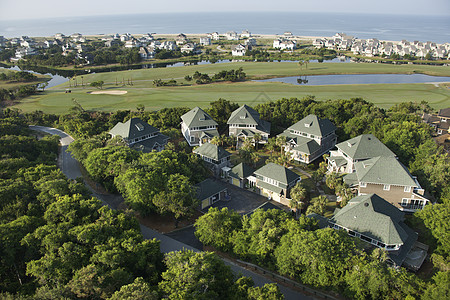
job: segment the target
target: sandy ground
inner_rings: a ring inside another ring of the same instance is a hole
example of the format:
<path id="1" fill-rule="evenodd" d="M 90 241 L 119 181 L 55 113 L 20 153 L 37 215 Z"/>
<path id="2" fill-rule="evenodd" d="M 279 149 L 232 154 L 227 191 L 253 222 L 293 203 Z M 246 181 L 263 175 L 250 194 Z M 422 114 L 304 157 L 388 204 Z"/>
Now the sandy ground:
<path id="1" fill-rule="evenodd" d="M 113 90 L 109 91 L 105 90 L 106 91 L 94 91 L 89 93 L 92 94 L 100 94 L 117 95 L 122 95 L 127 93 L 127 91 L 119 90 Z"/>

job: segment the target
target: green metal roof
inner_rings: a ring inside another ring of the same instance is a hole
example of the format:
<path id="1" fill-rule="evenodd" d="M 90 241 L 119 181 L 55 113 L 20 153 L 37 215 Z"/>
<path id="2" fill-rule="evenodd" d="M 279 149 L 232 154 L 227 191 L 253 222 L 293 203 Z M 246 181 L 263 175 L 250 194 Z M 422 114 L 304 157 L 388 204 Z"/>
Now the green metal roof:
<path id="1" fill-rule="evenodd" d="M 335 146 L 347 155 L 354 160 L 358 160 L 367 159 L 380 156 L 389 157 L 395 157 L 395 154 L 372 134 L 364 134 L 348 140 L 338 144 Z"/>
<path id="2" fill-rule="evenodd" d="M 158 144 L 162 146 L 166 144 L 167 144 L 167 140 L 170 138 L 167 136 L 162 134 L 158 134 L 157 136 L 141 141 L 135 143 L 130 147 L 136 150 L 141 151 L 145 153 L 153 151 L 154 147 Z"/>
<path id="3" fill-rule="evenodd" d="M 200 138 L 205 138 L 203 137 L 212 138 L 216 136 L 219 136 L 219 134 L 217 130 L 218 129 L 211 129 L 209 130 L 203 130 L 203 131 Z"/>
<path id="4" fill-rule="evenodd" d="M 297 180 L 301 177 L 300 176 L 292 171 L 280 165 L 273 163 L 269 163 L 254 172 L 255 174 L 269 178 L 273 179 L 286 185 L 287 185 L 292 182 Z"/>
<path id="5" fill-rule="evenodd" d="M 311 114 L 289 127 L 286 131 L 294 130 L 311 134 L 318 137 L 322 137 L 327 135 L 335 131 L 336 127 L 334 125 L 330 120 L 326 119 L 321 119 L 315 115 Z"/>
<path id="6" fill-rule="evenodd" d="M 218 124 L 212 118 L 212 117 L 200 108 L 198 107 L 193 108 L 193 109 L 181 116 L 182 121 L 189 127 L 193 127 L 212 126 L 217 126 Z"/>
<path id="7" fill-rule="evenodd" d="M 282 188 L 273 185 L 262 181 L 259 181 L 257 184 L 257 186 L 261 187 L 276 193 L 280 195 L 282 192 L 283 191 Z"/>
<path id="8" fill-rule="evenodd" d="M 214 160 L 219 161 L 223 158 L 230 156 L 231 156 L 231 154 L 221 147 L 210 143 L 204 143 L 199 147 L 193 150 L 194 153 L 207 157 Z"/>
<path id="9" fill-rule="evenodd" d="M 381 184 L 418 187 L 418 186 L 412 176 L 404 165 L 399 162 L 396 158 L 391 156 L 392 157 L 377 157 L 359 162 L 355 163 L 355 172 L 359 182 Z"/>
<path id="10" fill-rule="evenodd" d="M 256 125 L 256 129 L 257 129 L 266 133 L 270 133 L 270 128 L 271 126 L 269 122 L 260 119 L 260 114 L 252 108 L 246 105 L 243 105 L 231 113 L 231 115 L 226 124 L 254 125 Z"/>
<path id="11" fill-rule="evenodd" d="M 194 186 L 197 188 L 197 193 L 196 195 L 197 199 L 201 200 L 201 201 L 217 194 L 227 189 L 220 181 L 216 181 L 209 178 L 201 182 Z"/>
<path id="12" fill-rule="evenodd" d="M 233 167 L 229 173 L 230 176 L 238 179 L 245 178 L 253 174 L 255 170 L 250 166 L 244 163 L 241 163 Z"/>
<path id="13" fill-rule="evenodd" d="M 158 129 L 141 120 L 140 118 L 132 118 L 125 123 L 119 122 L 108 132 L 114 136 L 120 136 L 125 139 L 131 140 L 142 136 L 154 133 L 159 131 Z"/>
<path id="14" fill-rule="evenodd" d="M 397 245 L 405 243 L 409 237 L 408 233 L 405 229 L 403 224 L 404 214 L 397 208 L 382 198 L 375 194 L 357 196 L 350 200 L 348 204 L 334 215 L 330 220 L 330 222 L 360 233 L 364 235 L 390 245 L 395 244 Z"/>
<path id="15" fill-rule="evenodd" d="M 284 136 L 286 137 L 286 141 L 294 143 L 294 150 L 310 155 L 320 149 L 320 145 L 313 139 L 293 134 L 288 130 L 285 130 L 284 132 L 279 135 Z"/>

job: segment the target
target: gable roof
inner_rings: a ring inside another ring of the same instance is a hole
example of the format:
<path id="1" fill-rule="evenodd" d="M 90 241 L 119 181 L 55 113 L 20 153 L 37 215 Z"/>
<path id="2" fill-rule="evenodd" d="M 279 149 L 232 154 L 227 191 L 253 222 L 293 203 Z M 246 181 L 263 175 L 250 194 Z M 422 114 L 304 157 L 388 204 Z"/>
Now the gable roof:
<path id="1" fill-rule="evenodd" d="M 139 151 L 146 153 L 153 151 L 155 147 L 162 146 L 166 145 L 169 138 L 168 136 L 161 134 L 159 134 L 151 138 L 136 142 L 130 147 L 132 148 Z"/>
<path id="2" fill-rule="evenodd" d="M 446 109 L 441 109 L 438 114 L 438 116 L 443 117 L 445 117 L 450 118 L 450 108 L 444 108 Z"/>
<path id="3" fill-rule="evenodd" d="M 355 171 L 358 182 L 395 185 L 402 186 L 406 186 L 419 187 L 414 179 L 405 166 L 399 162 L 396 158 L 391 156 L 392 157 L 378 157 L 355 163 Z"/>
<path id="4" fill-rule="evenodd" d="M 252 175 L 253 174 L 255 170 L 250 166 L 244 163 L 241 163 L 233 167 L 229 173 L 230 176 L 238 179 L 243 178 L 245 178 Z"/>
<path id="5" fill-rule="evenodd" d="M 287 185 L 292 182 L 299 179 L 300 177 L 301 176 L 288 169 L 280 165 L 273 163 L 269 163 L 255 171 L 254 173 L 258 175 L 273 179 L 277 181 Z"/>
<path id="6" fill-rule="evenodd" d="M 199 107 L 198 107 L 193 108 L 193 109 L 181 116 L 182 121 L 189 127 L 214 126 L 218 125 L 212 118 L 212 117 Z"/>
<path id="7" fill-rule="evenodd" d="M 325 136 L 335 131 L 337 129 L 332 122 L 328 119 L 321 119 L 315 115 L 311 114 L 289 127 L 287 131 L 293 130 L 310 134 L 319 137 Z"/>
<path id="8" fill-rule="evenodd" d="M 227 151 L 221 147 L 210 143 L 204 143 L 199 147 L 193 150 L 194 153 L 207 157 L 214 160 L 219 161 L 223 158 L 231 156 L 231 154 Z"/>
<path id="9" fill-rule="evenodd" d="M 357 196 L 350 200 L 347 205 L 336 213 L 329 221 L 348 229 L 356 231 L 371 238 L 381 241 L 386 244 L 404 244 L 409 236 L 408 231 L 403 223 L 404 215 L 400 210 L 382 198 L 375 194 Z"/>
<path id="10" fill-rule="evenodd" d="M 231 113 L 230 117 L 227 122 L 227 124 L 235 124 L 256 125 L 257 129 L 265 132 L 270 134 L 270 123 L 264 120 L 260 120 L 260 114 L 252 108 L 246 105 L 243 105 Z"/>
<path id="11" fill-rule="evenodd" d="M 371 158 L 380 156 L 387 157 L 395 157 L 396 155 L 386 146 L 372 134 L 364 134 L 338 144 L 335 146 L 347 155 L 353 160 L 358 160 Z"/>
<path id="12" fill-rule="evenodd" d="M 290 133 L 289 129 L 284 131 L 284 132 L 279 135 L 287 137 L 286 138 L 286 142 L 290 142 L 294 143 L 294 145 L 293 149 L 300 152 L 310 155 L 314 153 L 318 150 L 320 149 L 320 145 L 313 139 L 306 137 Z"/>
<path id="13" fill-rule="evenodd" d="M 215 195 L 220 192 L 227 189 L 220 181 L 215 181 L 209 178 L 195 185 L 197 191 L 196 195 L 197 199 L 202 200 L 203 200 Z"/>
<path id="14" fill-rule="evenodd" d="M 119 122 L 108 132 L 114 136 L 120 135 L 123 139 L 131 140 L 141 136 L 151 134 L 159 131 L 158 129 L 141 120 L 140 118 L 132 118 L 125 123 Z"/>

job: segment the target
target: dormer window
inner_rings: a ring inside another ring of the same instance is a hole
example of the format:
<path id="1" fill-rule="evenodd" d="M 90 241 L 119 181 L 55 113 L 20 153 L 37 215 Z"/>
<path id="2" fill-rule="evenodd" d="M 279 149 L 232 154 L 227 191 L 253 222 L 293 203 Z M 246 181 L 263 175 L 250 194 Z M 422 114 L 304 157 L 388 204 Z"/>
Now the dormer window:
<path id="1" fill-rule="evenodd" d="M 241 119 L 246 119 L 247 118 L 247 114 L 243 114 L 245 115 L 241 115 L 240 118 Z"/>
<path id="2" fill-rule="evenodd" d="M 205 115 L 201 115 L 199 118 L 200 121 L 205 121 L 206 120 L 206 116 Z"/>
<path id="3" fill-rule="evenodd" d="M 309 128 L 311 125 L 310 123 L 305 123 L 305 127 Z"/>
<path id="4" fill-rule="evenodd" d="M 349 142 L 347 142 L 348 147 L 352 147 L 352 144 Z"/>
<path id="5" fill-rule="evenodd" d="M 138 131 L 143 131 L 144 130 L 144 126 L 140 123 L 139 123 L 135 124 L 135 125 Z"/>

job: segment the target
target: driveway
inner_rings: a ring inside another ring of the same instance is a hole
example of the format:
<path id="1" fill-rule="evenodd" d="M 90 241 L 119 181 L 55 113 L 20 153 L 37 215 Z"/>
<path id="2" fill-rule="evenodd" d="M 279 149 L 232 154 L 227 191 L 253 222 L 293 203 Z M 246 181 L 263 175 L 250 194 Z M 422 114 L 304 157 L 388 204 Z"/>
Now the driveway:
<path id="1" fill-rule="evenodd" d="M 231 200 L 223 200 L 219 201 L 201 211 L 207 213 L 210 207 L 216 207 L 220 208 L 227 207 L 233 210 L 242 215 L 246 214 L 256 209 L 267 202 L 269 202 L 283 209 L 288 211 L 288 208 L 281 204 L 274 201 L 269 201 L 268 199 L 267 197 L 260 195 L 245 189 L 240 188 L 234 185 L 228 183 L 222 182 L 222 184 L 226 186 L 231 197 Z"/>

